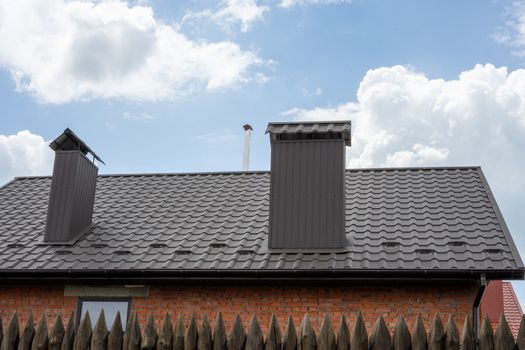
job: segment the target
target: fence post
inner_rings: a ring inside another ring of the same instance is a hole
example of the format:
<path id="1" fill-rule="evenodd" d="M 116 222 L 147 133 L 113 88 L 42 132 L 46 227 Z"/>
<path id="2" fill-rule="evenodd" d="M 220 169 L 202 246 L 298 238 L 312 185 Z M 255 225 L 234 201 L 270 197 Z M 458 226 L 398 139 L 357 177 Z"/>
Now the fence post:
<path id="1" fill-rule="evenodd" d="M 105 315 L 102 309 L 99 316 L 92 333 L 90 350 L 107 350 L 107 346 L 108 334 L 107 325 L 105 319 Z"/>
<path id="2" fill-rule="evenodd" d="M 296 329 L 294 324 L 293 319 L 290 315 L 288 318 L 284 336 L 283 341 L 283 345 L 282 349 L 285 350 L 296 350 L 297 348 L 298 339 Z"/>
<path id="3" fill-rule="evenodd" d="M 47 321 L 45 311 L 42 315 L 40 320 L 32 343 L 31 350 L 47 350 L 48 346 L 48 334 Z"/>
<path id="4" fill-rule="evenodd" d="M 346 318 L 344 314 L 342 314 L 340 321 L 340 326 L 337 333 L 337 350 L 350 350 L 350 335 Z"/>
<path id="5" fill-rule="evenodd" d="M 351 339 L 351 350 L 368 350 L 368 337 L 366 327 L 361 311 L 360 310 L 357 314 L 356 322 Z"/>
<path id="6" fill-rule="evenodd" d="M 337 346 L 335 334 L 331 320 L 329 314 L 325 312 L 325 314 L 318 339 L 317 346 L 317 350 L 336 350 Z"/>
<path id="7" fill-rule="evenodd" d="M 252 317 L 246 339 L 246 343 L 245 350 L 264 350 L 264 340 L 262 331 L 259 324 L 255 312 Z"/>
<path id="8" fill-rule="evenodd" d="M 157 342 L 156 350 L 172 350 L 173 338 L 173 326 L 168 312 L 166 312 L 163 324 L 160 330 Z"/>
<path id="9" fill-rule="evenodd" d="M 131 327 L 129 337 L 128 350 L 138 350 L 140 349 L 141 341 L 141 333 L 139 321 L 137 312 L 134 316 L 133 319 L 133 323 Z"/>
<path id="10" fill-rule="evenodd" d="M 121 312 L 117 311 L 113 324 L 108 336 L 107 343 L 107 349 L 110 350 L 121 350 L 121 348 L 123 341 L 123 335 L 121 318 L 120 313 Z"/>
<path id="11" fill-rule="evenodd" d="M 276 316 L 272 314 L 265 344 L 265 350 L 282 350 L 282 337 L 281 333 Z"/>
<path id="12" fill-rule="evenodd" d="M 372 330 L 370 338 L 369 347 L 370 350 L 388 350 L 392 348 L 392 343 L 390 333 L 388 328 L 382 316 L 379 316 Z"/>
<path id="13" fill-rule="evenodd" d="M 5 333 L 2 339 L 1 346 L 0 345 L 1 350 L 16 350 L 18 345 L 19 339 L 19 325 L 17 312 L 14 312 L 12 315 Z"/>
<path id="14" fill-rule="evenodd" d="M 200 350 L 212 350 L 213 343 L 212 336 L 211 327 L 206 313 L 205 315 L 204 313 L 202 321 L 201 326 L 199 329 L 198 342 L 197 349 Z"/>
<path id="15" fill-rule="evenodd" d="M 34 327 L 33 315 L 30 311 L 29 317 L 21 334 L 18 346 L 18 350 L 30 350 L 31 348 L 32 340 L 35 332 Z"/>
<path id="16" fill-rule="evenodd" d="M 246 334 L 241 320 L 239 314 L 237 314 L 234 322 L 233 327 L 228 340 L 228 350 L 244 350 L 246 339 Z"/>
<path id="17" fill-rule="evenodd" d="M 400 316 L 397 321 L 393 337 L 393 350 L 411 350 L 411 336 L 406 323 L 405 319 L 401 316 Z"/>
<path id="18" fill-rule="evenodd" d="M 459 331 L 453 318 L 450 314 L 449 316 L 446 328 L 445 337 L 445 346 L 446 350 L 459 350 L 460 348 L 460 344 Z"/>
<path id="19" fill-rule="evenodd" d="M 474 337 L 471 324 L 469 315 L 467 314 L 465 318 L 462 335 L 462 345 L 461 349 L 464 350 L 475 350 L 475 346 Z"/>
<path id="20" fill-rule="evenodd" d="M 193 312 L 192 315 L 186 331 L 184 342 L 184 350 L 197 350 L 198 331 L 196 322 L 195 315 Z"/>
<path id="21" fill-rule="evenodd" d="M 224 321 L 221 312 L 218 312 L 215 322 L 214 326 L 213 343 L 213 350 L 226 350 L 227 348 L 227 338 Z"/>
<path id="22" fill-rule="evenodd" d="M 514 348 L 515 344 L 513 336 L 509 326 L 504 315 L 502 314 L 499 321 L 496 331 L 495 336 L 495 350 L 511 350 Z"/>
<path id="23" fill-rule="evenodd" d="M 156 346 L 157 338 L 157 334 L 153 314 L 150 313 L 146 326 L 144 329 L 144 333 L 141 342 L 141 349 L 144 350 L 155 350 Z"/>
<path id="24" fill-rule="evenodd" d="M 298 342 L 298 350 L 316 350 L 317 344 L 317 338 L 314 330 L 311 324 L 310 319 L 308 314 L 305 314 L 300 327 L 300 338 Z"/>
<path id="25" fill-rule="evenodd" d="M 123 340 L 123 350 L 129 350 L 129 340 L 132 328 L 133 328 L 134 324 L 135 313 L 134 315 L 133 313 L 131 314 L 126 326 L 126 329 Z"/>
<path id="26" fill-rule="evenodd" d="M 74 339 L 73 348 L 75 350 L 89 350 L 90 343 L 92 332 L 92 326 L 90 318 L 89 311 L 87 311 L 79 326 L 78 331 Z"/>
<path id="27" fill-rule="evenodd" d="M 439 313 L 436 313 L 430 328 L 428 339 L 428 350 L 441 350 L 445 349 L 445 334 L 443 324 L 439 315 Z"/>
<path id="28" fill-rule="evenodd" d="M 75 327 L 75 315 L 74 311 L 73 311 L 70 316 L 66 330 L 62 340 L 61 349 L 62 350 L 72 350 L 73 348 L 75 337 L 76 332 Z"/>
<path id="29" fill-rule="evenodd" d="M 516 345 L 518 350 L 525 350 L 525 315 L 522 315 L 521 322 L 520 320 L 520 325 L 516 341 Z"/>
<path id="30" fill-rule="evenodd" d="M 482 322 L 481 328 L 479 334 L 479 350 L 494 350 L 495 347 L 494 342 L 493 330 L 490 321 L 486 315 L 485 316 Z"/>
<path id="31" fill-rule="evenodd" d="M 52 329 L 49 338 L 48 346 L 48 350 L 60 350 L 64 336 L 65 332 L 61 314 L 59 312 L 52 327 Z"/>
<path id="32" fill-rule="evenodd" d="M 427 334 L 420 314 L 418 314 L 416 318 L 415 328 L 414 332 L 412 336 L 412 350 L 426 350 L 427 348 Z"/>
<path id="33" fill-rule="evenodd" d="M 174 334 L 173 343 L 173 350 L 184 350 L 184 342 L 185 344 L 184 333 L 185 327 L 181 312 L 180 314 L 179 312 L 178 316 Z"/>

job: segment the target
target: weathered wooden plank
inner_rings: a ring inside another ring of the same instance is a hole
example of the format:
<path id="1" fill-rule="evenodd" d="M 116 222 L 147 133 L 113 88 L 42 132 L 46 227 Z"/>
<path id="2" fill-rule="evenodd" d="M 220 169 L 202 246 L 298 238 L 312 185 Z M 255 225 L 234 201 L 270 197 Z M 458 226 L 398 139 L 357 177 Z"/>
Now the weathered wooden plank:
<path id="1" fill-rule="evenodd" d="M 120 313 L 118 310 L 117 313 L 111 329 L 108 336 L 107 343 L 107 350 L 121 350 L 121 349 L 123 342 L 123 338 L 122 323 Z"/>
<path id="2" fill-rule="evenodd" d="M 387 350 L 392 349 L 392 342 L 390 333 L 388 328 L 382 316 L 379 316 L 373 328 L 370 336 L 369 347 L 370 350 Z"/>
<path id="3" fill-rule="evenodd" d="M 78 328 L 77 333 L 74 339 L 73 350 L 89 350 L 92 332 L 92 326 L 90 318 L 89 312 L 86 313 L 80 324 Z"/>
<path id="4" fill-rule="evenodd" d="M 475 350 L 475 343 L 474 336 L 471 324 L 469 315 L 467 314 L 465 317 L 462 334 L 462 344 L 461 349 L 464 350 Z"/>
<path id="5" fill-rule="evenodd" d="M 31 348 L 33 338 L 35 333 L 33 315 L 31 312 L 23 330 L 22 331 L 18 345 L 18 350 L 30 350 Z"/>
<path id="6" fill-rule="evenodd" d="M 494 350 L 495 346 L 494 345 L 494 339 L 493 330 L 490 321 L 486 315 L 484 316 L 479 334 L 479 350 Z"/>
<path id="7" fill-rule="evenodd" d="M 61 346 L 61 350 L 72 350 L 73 348 L 75 337 L 76 332 L 75 323 L 75 314 L 76 313 L 72 312 L 69 318 L 67 327 L 65 333 L 63 337 Z"/>
<path id="8" fill-rule="evenodd" d="M 368 350 L 368 337 L 366 327 L 362 313 L 360 310 L 357 314 L 356 321 L 351 339 L 351 350 Z"/>
<path id="9" fill-rule="evenodd" d="M 325 314 L 319 335 L 317 345 L 317 350 L 336 350 L 337 346 L 336 338 L 331 319 L 328 313 Z"/>
<path id="10" fill-rule="evenodd" d="M 31 350 L 47 350 L 48 346 L 48 341 L 49 339 L 48 334 L 47 321 L 45 311 L 42 315 L 36 330 L 34 338 L 32 343 Z"/>
<path id="11" fill-rule="evenodd" d="M 199 327 L 197 347 L 198 350 L 212 350 L 213 345 L 212 332 L 210 324 L 208 318 L 206 314 L 204 314 L 202 319 L 201 326 Z"/>
<path id="12" fill-rule="evenodd" d="M 412 336 L 412 350 L 426 350 L 427 348 L 427 334 L 421 317 L 418 313 L 416 320 L 414 332 Z"/>
<path id="13" fill-rule="evenodd" d="M 514 337 L 504 315 L 502 314 L 499 321 L 495 334 L 494 339 L 495 350 L 512 350 L 515 345 Z"/>
<path id="14" fill-rule="evenodd" d="M 193 312 L 189 323 L 186 332 L 184 340 L 184 350 L 196 350 L 197 346 L 198 336 L 198 331 L 196 319 L 194 314 Z"/>
<path id="15" fill-rule="evenodd" d="M 65 332 L 61 314 L 59 312 L 53 324 L 49 338 L 48 345 L 48 350 L 60 350 L 64 336 Z"/>
<path id="16" fill-rule="evenodd" d="M 459 331 L 455 322 L 451 314 L 449 316 L 446 328 L 445 337 L 445 348 L 448 350 L 459 350 L 460 348 L 460 338 Z"/>
<path id="17" fill-rule="evenodd" d="M 91 345 L 90 350 L 107 350 L 107 346 L 108 334 L 107 324 L 105 318 L 105 314 L 102 309 L 98 318 L 94 328 L 92 332 L 91 341 Z"/>
<path id="18" fill-rule="evenodd" d="M 316 350 L 317 344 L 317 337 L 315 332 L 311 324 L 310 319 L 308 314 L 305 314 L 301 323 L 300 330 L 298 345 L 298 350 Z"/>
<path id="19" fill-rule="evenodd" d="M 213 350 L 226 350 L 227 348 L 227 336 L 224 321 L 221 312 L 218 312 L 215 322 L 214 326 L 213 343 Z"/>
<path id="20" fill-rule="evenodd" d="M 428 350 L 441 350 L 445 349 L 445 334 L 443 324 L 440 317 L 439 313 L 436 313 L 430 328 L 428 339 Z"/>
<path id="21" fill-rule="evenodd" d="M 525 350 L 525 315 L 522 315 L 522 318 L 521 318 L 519 330 L 517 336 L 516 342 L 516 346 L 518 350 Z"/>
<path id="22" fill-rule="evenodd" d="M 265 344 L 265 350 L 282 350 L 282 336 L 278 321 L 275 315 L 276 314 L 272 314 L 269 327 Z"/>
<path id="23" fill-rule="evenodd" d="M 132 313 L 128 321 L 124 335 L 123 342 L 123 350 L 128 350 L 129 348 L 129 339 L 131 332 L 131 331 L 134 326 L 134 322 L 135 314 Z"/>
<path id="24" fill-rule="evenodd" d="M 185 343 L 184 337 L 185 327 L 182 315 L 183 314 L 179 313 L 178 316 L 174 334 L 173 343 L 173 350 L 184 350 L 184 341 Z"/>
<path id="25" fill-rule="evenodd" d="M 397 321 L 393 336 L 392 344 L 394 350 L 411 350 L 411 336 L 408 327 L 404 318 L 400 316 Z"/>
<path id="26" fill-rule="evenodd" d="M 156 331 L 154 318 L 152 314 L 150 314 L 145 328 L 144 327 L 144 332 L 141 341 L 141 349 L 144 350 L 155 350 L 156 348 L 157 336 L 157 331 Z"/>
<path id="27" fill-rule="evenodd" d="M 0 348 L 2 350 L 16 350 L 18 346 L 19 340 L 19 325 L 18 316 L 17 312 L 14 312 L 11 317 L 1 343 Z"/>
<path id="28" fill-rule="evenodd" d="M 246 339 L 246 333 L 244 328 L 239 314 L 237 314 L 234 322 L 233 327 L 228 340 L 228 350 L 244 350 Z"/>
<path id="29" fill-rule="evenodd" d="M 348 326 L 345 315 L 343 313 L 340 320 L 340 325 L 337 334 L 337 350 L 350 350 L 350 334 Z"/>
<path id="30" fill-rule="evenodd" d="M 1 346 L 1 342 L 3 338 L 3 317 L 1 312 L 0 315 L 0 348 Z"/>
<path id="31" fill-rule="evenodd" d="M 136 312 L 133 318 L 133 323 L 130 332 L 128 347 L 128 350 L 139 350 L 141 345 L 141 332 L 138 314 Z"/>
<path id="32" fill-rule="evenodd" d="M 293 320 L 294 319 L 290 316 L 289 315 L 287 322 L 284 335 L 282 347 L 283 350 L 296 350 L 297 348 L 298 339 L 296 329 Z"/>
<path id="33" fill-rule="evenodd" d="M 157 342 L 156 350 L 172 350 L 173 338 L 173 326 L 168 312 L 166 312 L 163 324 L 160 330 Z"/>
<path id="34" fill-rule="evenodd" d="M 246 339 L 246 343 L 245 350 L 264 350 L 264 340 L 262 331 L 257 319 L 256 314 L 254 313 L 250 322 L 250 323 Z"/>

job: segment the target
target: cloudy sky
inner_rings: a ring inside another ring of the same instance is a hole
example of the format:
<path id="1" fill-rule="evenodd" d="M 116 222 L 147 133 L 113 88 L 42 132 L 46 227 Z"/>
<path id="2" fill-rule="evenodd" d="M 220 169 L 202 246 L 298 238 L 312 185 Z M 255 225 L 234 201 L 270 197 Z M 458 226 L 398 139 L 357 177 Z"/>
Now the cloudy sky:
<path id="1" fill-rule="evenodd" d="M 479 1 L 278 0 L 170 1 L 20 1 L 0 0 L 0 185 L 19 175 L 50 174 L 53 157 L 47 144 L 66 127 L 72 128 L 106 161 L 102 173 L 240 170 L 242 151 L 242 125 L 249 122 L 253 127 L 251 169 L 269 169 L 269 142 L 263 131 L 268 121 L 327 119 L 351 119 L 353 123 L 353 147 L 348 150 L 348 167 L 462 165 L 482 165 L 519 248 L 525 257 L 525 154 L 525 3 L 507 0 Z M 525 284 L 516 283 L 521 300 L 525 303 Z"/>

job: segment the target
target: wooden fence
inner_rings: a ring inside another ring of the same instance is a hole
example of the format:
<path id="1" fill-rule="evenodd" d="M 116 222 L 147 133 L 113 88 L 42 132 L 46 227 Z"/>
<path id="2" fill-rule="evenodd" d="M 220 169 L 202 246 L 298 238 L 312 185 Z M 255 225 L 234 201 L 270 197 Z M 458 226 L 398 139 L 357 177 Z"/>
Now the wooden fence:
<path id="1" fill-rule="evenodd" d="M 366 328 L 362 313 L 357 314 L 355 325 L 351 331 L 343 314 L 337 331 L 334 330 L 330 316 L 325 316 L 318 336 L 314 330 L 306 314 L 297 330 L 292 320 L 289 316 L 283 334 L 275 316 L 270 317 L 272 318 L 265 338 L 255 314 L 252 318 L 247 333 L 238 314 L 228 336 L 221 312 L 217 315 L 213 327 L 205 314 L 199 326 L 194 314 L 186 326 L 180 313 L 174 327 L 167 312 L 160 329 L 156 329 L 154 320 L 151 315 L 142 331 L 136 314 L 131 316 L 124 333 L 119 313 L 117 314 L 110 331 L 108 331 L 104 313 L 100 313 L 94 329 L 88 312 L 76 329 L 73 314 L 65 328 L 61 315 L 57 316 L 49 333 L 47 320 L 44 313 L 35 329 L 33 315 L 29 317 L 22 330 L 20 330 L 18 317 L 15 311 L 4 332 L 0 321 L 0 350 L 211 350 L 410 350 L 460 350 L 512 350 L 516 349 L 525 350 L 525 318 L 522 319 L 516 342 L 505 318 L 501 318 L 494 334 L 488 318 L 483 319 L 479 332 L 479 338 L 475 339 L 469 317 L 465 318 L 461 333 L 453 319 L 449 318 L 445 326 L 437 313 L 427 333 L 420 316 L 417 317 L 414 329 L 410 331 L 403 317 L 397 320 L 393 334 L 391 334 L 383 318 L 379 317 L 369 334 Z"/>

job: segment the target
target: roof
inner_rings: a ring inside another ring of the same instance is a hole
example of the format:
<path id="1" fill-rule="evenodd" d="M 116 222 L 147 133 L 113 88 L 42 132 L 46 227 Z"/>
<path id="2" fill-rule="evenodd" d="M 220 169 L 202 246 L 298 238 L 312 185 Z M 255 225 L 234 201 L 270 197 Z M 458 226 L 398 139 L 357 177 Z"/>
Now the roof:
<path id="1" fill-rule="evenodd" d="M 491 281 L 485 290 L 481 304 L 482 312 L 488 316 L 491 323 L 495 328 L 498 323 L 502 313 L 504 315 L 515 338 L 518 333 L 523 313 L 521 306 L 512 286 L 511 282 L 499 281 Z"/>
<path id="2" fill-rule="evenodd" d="M 523 278 L 523 264 L 483 175 L 479 167 L 451 168 L 362 169 L 346 171 L 346 234 L 349 245 L 345 250 L 318 252 L 270 252 L 267 247 L 270 179 L 270 172 L 255 172 L 174 174 L 99 175 L 93 217 L 93 226 L 72 246 L 41 244 L 44 233 L 51 177 L 29 177 L 17 178 L 0 189 L 0 277 L 12 276 L 96 274 L 103 270 L 106 276 L 126 272 L 143 276 L 225 276 L 246 274 L 252 276 L 292 276 L 345 277 L 396 276 L 413 274 L 419 278 L 450 275 L 474 276 L 486 272 L 488 277 Z"/>
<path id="3" fill-rule="evenodd" d="M 351 146 L 351 121 L 324 121 L 322 122 L 269 122 L 265 133 L 270 133 L 271 135 L 292 134 L 333 134 L 340 133 L 342 138 L 345 142 L 346 146 Z"/>

